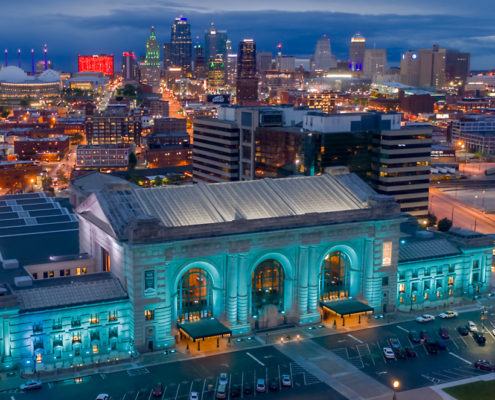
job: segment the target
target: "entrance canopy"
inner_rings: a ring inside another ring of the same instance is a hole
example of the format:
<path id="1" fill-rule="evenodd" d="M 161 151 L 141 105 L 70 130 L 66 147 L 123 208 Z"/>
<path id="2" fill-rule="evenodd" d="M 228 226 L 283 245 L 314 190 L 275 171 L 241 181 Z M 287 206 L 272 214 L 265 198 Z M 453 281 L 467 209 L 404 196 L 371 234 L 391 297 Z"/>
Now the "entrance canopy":
<path id="1" fill-rule="evenodd" d="M 320 305 L 323 308 L 327 310 L 335 313 L 340 316 L 352 315 L 362 313 L 373 312 L 373 308 L 366 304 L 362 302 L 352 299 L 348 300 L 340 300 L 328 302 L 321 302 Z"/>
<path id="2" fill-rule="evenodd" d="M 233 333 L 228 328 L 215 318 L 205 318 L 190 322 L 185 322 L 178 325 L 180 332 L 188 337 L 195 342 L 197 340 L 208 338 L 217 337 L 229 336 Z"/>

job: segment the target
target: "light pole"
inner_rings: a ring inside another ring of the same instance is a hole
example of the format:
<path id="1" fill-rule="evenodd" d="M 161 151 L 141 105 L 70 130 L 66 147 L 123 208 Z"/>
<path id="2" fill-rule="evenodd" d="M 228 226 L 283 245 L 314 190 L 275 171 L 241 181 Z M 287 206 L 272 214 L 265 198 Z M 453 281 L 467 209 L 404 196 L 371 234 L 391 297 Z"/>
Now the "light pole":
<path id="1" fill-rule="evenodd" d="M 400 381 L 398 380 L 394 380 L 392 384 L 393 388 L 393 400 L 395 400 L 397 399 L 396 394 L 397 391 L 400 387 Z"/>

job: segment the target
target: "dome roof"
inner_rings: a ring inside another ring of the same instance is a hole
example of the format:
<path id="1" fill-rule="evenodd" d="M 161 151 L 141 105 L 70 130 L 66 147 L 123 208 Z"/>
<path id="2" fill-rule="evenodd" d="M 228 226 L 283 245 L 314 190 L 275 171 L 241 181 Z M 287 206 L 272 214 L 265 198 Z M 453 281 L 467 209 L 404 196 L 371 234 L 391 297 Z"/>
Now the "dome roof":
<path id="1" fill-rule="evenodd" d="M 58 82 L 60 81 L 60 76 L 57 71 L 50 69 L 48 69 L 41 73 L 38 79 L 40 81 L 45 83 Z"/>
<path id="2" fill-rule="evenodd" d="M 9 83 L 18 83 L 23 82 L 29 80 L 29 78 L 27 74 L 21 69 L 15 66 L 9 66 L 0 70 L 0 81 L 6 82 Z"/>

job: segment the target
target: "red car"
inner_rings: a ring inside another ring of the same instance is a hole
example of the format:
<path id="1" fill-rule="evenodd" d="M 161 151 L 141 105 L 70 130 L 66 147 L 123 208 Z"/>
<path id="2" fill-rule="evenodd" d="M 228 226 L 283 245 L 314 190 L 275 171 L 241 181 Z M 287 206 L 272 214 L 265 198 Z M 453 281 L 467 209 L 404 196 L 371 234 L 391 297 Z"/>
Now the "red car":
<path id="1" fill-rule="evenodd" d="M 163 394 L 163 385 L 161 383 L 157 383 L 153 388 L 153 389 L 152 393 L 154 397 L 161 397 Z"/>
<path id="2" fill-rule="evenodd" d="M 442 339 L 449 339 L 449 333 L 447 329 L 445 328 L 439 328 L 439 334 Z"/>
<path id="3" fill-rule="evenodd" d="M 489 361 L 483 360 L 479 360 L 474 363 L 475 368 L 482 370 L 491 372 L 494 371 L 495 371 L 495 365 L 490 363 Z"/>

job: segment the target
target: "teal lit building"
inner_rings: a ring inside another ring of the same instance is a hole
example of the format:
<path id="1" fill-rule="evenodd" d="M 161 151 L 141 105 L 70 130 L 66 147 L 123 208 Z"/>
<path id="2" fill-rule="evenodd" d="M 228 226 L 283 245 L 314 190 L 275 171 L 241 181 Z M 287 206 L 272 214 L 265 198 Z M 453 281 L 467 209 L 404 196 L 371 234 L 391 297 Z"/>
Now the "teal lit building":
<path id="1" fill-rule="evenodd" d="M 351 303 L 360 312 L 384 312 L 420 310 L 436 306 L 447 306 L 469 300 L 488 289 L 491 270 L 493 241 L 485 236 L 465 231 L 437 234 L 422 230 L 418 232 L 404 225 L 405 219 L 393 197 L 377 194 L 355 175 L 342 168 L 332 168 L 318 176 L 183 186 L 139 188 L 125 182 L 103 181 L 81 197 L 76 211 L 79 221 L 79 257 L 54 259 L 47 263 L 10 269 L 5 259 L 0 274 L 5 280 L 4 295 L 0 297 L 0 354 L 3 364 L 21 364 L 25 368 L 49 368 L 91 364 L 129 356 L 135 351 L 142 352 L 172 347 L 186 335 L 194 340 L 208 336 L 245 334 L 257 329 L 287 324 L 306 324 L 318 322 L 329 312 Z"/>

